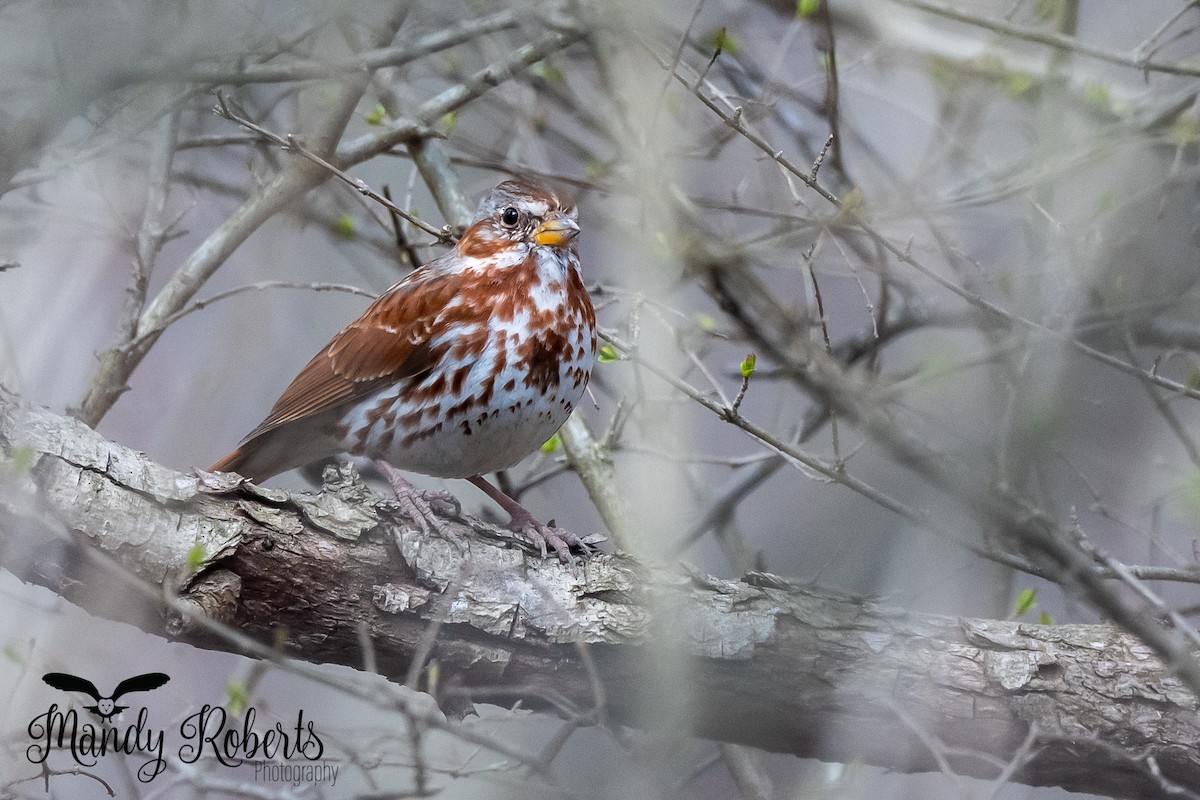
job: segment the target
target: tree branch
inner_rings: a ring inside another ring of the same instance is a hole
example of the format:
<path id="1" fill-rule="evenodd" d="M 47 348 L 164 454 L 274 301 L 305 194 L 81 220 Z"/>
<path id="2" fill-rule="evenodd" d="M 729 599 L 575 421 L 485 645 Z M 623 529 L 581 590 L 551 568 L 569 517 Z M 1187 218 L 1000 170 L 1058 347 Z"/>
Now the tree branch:
<path id="1" fill-rule="evenodd" d="M 79 422 L 30 405 L 0 387 L 0 560 L 5 568 L 92 608 L 109 581 L 86 567 L 100 550 L 141 580 L 182 596 L 183 605 L 266 643 L 287 632 L 286 655 L 361 667 L 361 630 L 369 634 L 377 669 L 400 684 L 414 658 L 437 660 L 439 701 L 514 703 L 580 718 L 651 728 L 684 712 L 693 733 L 721 741 L 837 761 L 861 760 L 901 771 L 936 770 L 939 760 L 963 774 L 1110 794 L 1152 798 L 1200 794 L 1200 705 L 1143 642 L 1111 625 L 1036 625 L 916 614 L 789 584 L 776 576 L 753 572 L 739 582 L 643 565 L 622 554 L 597 556 L 576 573 L 518 550 L 509 532 L 474 519 L 459 520 L 470 543 L 465 555 L 452 543 L 424 538 L 395 516 L 394 504 L 373 494 L 346 468 L 317 496 L 263 489 L 208 475 L 175 472 L 105 439 Z M 216 635 L 175 603 L 149 610 L 104 604 L 104 609 L 153 633 L 216 649 L 242 650 L 235 636 Z M 687 655 L 687 694 L 670 697 L 657 690 L 653 641 L 679 640 Z M 441 627 L 430 651 L 425 632 L 434 623 Z M 454 603 L 439 601 L 450 586 Z"/>
<path id="2" fill-rule="evenodd" d="M 1001 19 L 968 13 L 940 3 L 927 2 L 923 0 L 893 0 L 893 2 L 1010 37 L 1045 45 L 1064 51 L 1070 51 L 1102 61 L 1136 69 L 1144 73 L 1155 72 L 1177 75 L 1200 76 L 1200 67 L 1192 63 L 1152 61 L 1142 51 L 1127 55 L 1087 44 L 1074 36 L 1058 32 L 1037 30 L 1016 25 Z"/>

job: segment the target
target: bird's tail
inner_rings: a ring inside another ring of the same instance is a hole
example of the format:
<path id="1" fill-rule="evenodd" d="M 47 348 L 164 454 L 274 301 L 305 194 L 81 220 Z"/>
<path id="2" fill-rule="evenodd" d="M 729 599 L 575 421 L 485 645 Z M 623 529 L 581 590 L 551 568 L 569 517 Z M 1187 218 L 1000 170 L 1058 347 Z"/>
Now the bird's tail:
<path id="1" fill-rule="evenodd" d="M 293 430 L 289 424 L 264 431 L 247 439 L 235 450 L 211 466 L 207 471 L 234 472 L 256 483 L 260 483 L 275 475 L 322 458 L 326 458 L 342 450 L 326 436 L 315 432 Z"/>

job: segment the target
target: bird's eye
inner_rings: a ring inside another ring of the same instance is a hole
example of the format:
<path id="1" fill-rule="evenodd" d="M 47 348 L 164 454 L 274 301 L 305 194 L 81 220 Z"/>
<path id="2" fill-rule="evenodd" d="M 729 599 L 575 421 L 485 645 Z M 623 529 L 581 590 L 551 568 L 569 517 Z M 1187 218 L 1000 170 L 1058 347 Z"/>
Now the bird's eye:
<path id="1" fill-rule="evenodd" d="M 511 206 L 504 209 L 501 216 L 501 223 L 507 227 L 515 227 L 519 220 L 520 216 L 518 210 L 514 207 Z"/>

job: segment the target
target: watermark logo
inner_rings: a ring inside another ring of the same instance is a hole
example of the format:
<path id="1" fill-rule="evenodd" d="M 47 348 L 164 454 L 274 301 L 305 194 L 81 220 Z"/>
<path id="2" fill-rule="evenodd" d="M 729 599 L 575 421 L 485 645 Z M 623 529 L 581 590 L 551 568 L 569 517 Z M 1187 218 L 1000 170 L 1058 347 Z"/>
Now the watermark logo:
<path id="1" fill-rule="evenodd" d="M 117 705 L 116 701 L 129 692 L 143 692 L 159 688 L 171 679 L 164 673 L 148 673 L 132 677 L 120 682 L 109 697 L 102 696 L 92 682 L 70 674 L 53 672 L 43 675 L 43 681 L 52 687 L 66 691 L 77 691 L 88 695 L 96 701 L 95 705 L 84 707 L 106 721 L 129 707 Z"/>
<path id="2" fill-rule="evenodd" d="M 72 708 L 63 709 L 51 702 L 46 712 L 33 718 L 26 729 L 34 742 L 26 750 L 27 759 L 36 765 L 45 762 L 53 750 L 68 752 L 78 765 L 92 767 L 107 753 L 149 756 L 137 771 L 139 780 L 147 783 L 166 770 L 164 731 L 151 728 L 147 708 L 139 709 L 135 722 L 122 726 L 114 718 L 131 706 L 117 704 L 127 693 L 152 691 L 171 680 L 165 673 L 147 673 L 122 680 L 108 697 L 103 695 L 91 681 L 66 673 L 46 673 L 42 681 L 59 690 L 83 693 L 96 702 L 83 707 L 99 719 L 95 723 Z M 230 715 L 223 707 L 206 704 L 199 711 L 187 717 L 179 726 L 181 741 L 176 754 L 181 762 L 194 763 L 207 753 L 226 767 L 237 767 L 249 760 L 256 765 L 256 781 L 263 769 L 266 779 L 336 781 L 337 768 L 311 765 L 324 756 L 324 743 L 302 710 L 298 711 L 295 727 L 285 729 L 280 721 L 265 730 L 256 727 L 256 709 L 248 706 L 241 715 Z M 276 759 L 300 759 L 311 764 L 291 765 L 278 763 L 260 766 Z"/>
<path id="3" fill-rule="evenodd" d="M 47 673 L 42 680 L 52 687 L 66 691 L 83 693 L 94 699 L 96 704 L 84 707 L 99 718 L 100 725 L 81 719 L 75 709 L 61 710 L 57 703 L 51 703 L 47 711 L 31 720 L 27 729 L 34 742 L 26 751 L 28 761 L 36 764 L 45 762 L 54 748 L 70 752 L 73 760 L 81 766 L 94 767 L 100 758 L 111 752 L 129 755 L 142 754 L 153 756 L 136 771 L 140 780 L 147 783 L 162 772 L 166 765 L 163 756 L 163 732 L 149 728 L 147 709 L 141 708 L 135 722 L 123 729 L 111 722 L 113 717 L 130 706 L 116 704 L 118 699 L 130 692 L 143 692 L 158 688 L 170 680 L 164 673 L 148 673 L 121 681 L 110 696 L 103 696 L 91 681 L 65 673 Z"/>

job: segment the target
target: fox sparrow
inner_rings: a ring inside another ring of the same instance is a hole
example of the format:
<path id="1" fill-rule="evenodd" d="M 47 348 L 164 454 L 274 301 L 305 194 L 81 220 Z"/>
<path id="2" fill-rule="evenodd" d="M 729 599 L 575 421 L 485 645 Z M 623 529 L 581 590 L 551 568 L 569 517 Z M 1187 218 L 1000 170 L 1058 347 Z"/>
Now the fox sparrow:
<path id="1" fill-rule="evenodd" d="M 573 204 L 545 188 L 521 179 L 502 182 L 483 200 L 475 218 L 453 250 L 413 271 L 383 294 L 320 351 L 284 391 L 265 420 L 209 471 L 236 472 L 256 482 L 321 458 L 345 452 L 374 458 L 394 489 L 403 509 L 427 534 L 432 529 L 451 535 L 430 504 L 441 499 L 457 505 L 446 493 L 418 491 L 392 467 L 445 478 L 467 478 L 510 513 L 512 528 L 526 535 L 545 555 L 547 544 L 567 563 L 571 544 L 587 549 L 575 534 L 537 522 L 530 512 L 484 479 L 482 474 L 510 467 L 541 445 L 564 423 L 586 388 L 596 354 L 595 313 L 581 276 L 575 238 L 579 231 Z"/>

